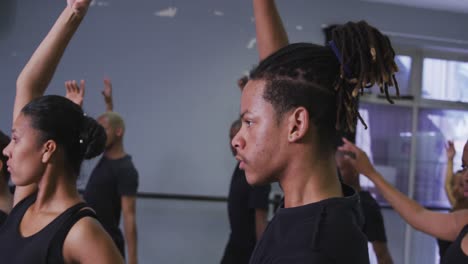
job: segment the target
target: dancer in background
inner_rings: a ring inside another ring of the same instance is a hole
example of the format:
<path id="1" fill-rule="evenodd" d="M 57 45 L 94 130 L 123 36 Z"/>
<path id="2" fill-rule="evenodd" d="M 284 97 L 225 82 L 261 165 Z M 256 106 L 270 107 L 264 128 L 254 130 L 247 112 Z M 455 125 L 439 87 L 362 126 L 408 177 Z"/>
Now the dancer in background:
<path id="1" fill-rule="evenodd" d="M 414 228 L 437 238 L 449 241 L 454 241 L 449 247 L 441 261 L 442 264 L 457 264 L 468 263 L 468 210 L 464 209 L 449 213 L 441 213 L 428 210 L 399 191 L 385 180 L 383 176 L 376 170 L 370 162 L 366 153 L 352 143 L 343 138 L 344 144 L 339 150 L 348 152 L 352 152 L 354 157 L 346 156 L 346 158 L 354 167 L 357 171 L 370 179 L 376 186 L 380 192 L 395 210 L 399 213 L 402 218 Z M 464 147 L 462 159 L 462 166 L 463 170 L 462 174 L 464 185 L 464 196 L 468 198 L 468 141 Z"/>
<path id="2" fill-rule="evenodd" d="M 228 209 L 231 231 L 228 242 L 226 246 L 223 258 L 221 264 L 237 264 L 248 263 L 256 243 L 261 237 L 268 223 L 267 217 L 268 213 L 269 195 L 271 188 L 270 184 L 259 186 L 250 186 L 247 182 L 244 171 L 239 168 L 238 163 L 232 176 L 228 199 Z M 236 119 L 231 126 L 230 131 L 230 142 L 240 129 L 241 125 L 241 121 Z M 236 155 L 235 149 L 231 145 L 231 150 L 234 156 Z"/>
<path id="3" fill-rule="evenodd" d="M 464 196 L 464 192 L 463 171 L 459 170 L 454 173 L 454 169 L 453 162 L 456 153 L 454 145 L 452 141 L 448 141 L 446 147 L 447 163 L 444 187 L 449 201 L 452 208 L 451 212 L 457 211 L 463 209 L 468 209 L 468 198 Z M 450 246 L 452 242 L 440 239 L 437 239 L 439 250 L 439 255 L 442 260 L 447 250 Z"/>
<path id="4" fill-rule="evenodd" d="M 138 187 L 138 173 L 133 163 L 131 156 L 126 153 L 123 145 L 125 130 L 125 124 L 123 118 L 117 113 L 113 111 L 112 84 L 110 79 L 105 79 L 102 93 L 107 111 L 98 118 L 98 122 L 104 127 L 107 138 L 104 153 L 96 166 L 93 170 L 90 176 L 84 192 L 84 199 L 96 212 L 98 218 L 106 230 L 111 236 L 117 246 L 123 257 L 125 257 L 125 244 L 127 245 L 128 259 L 128 264 L 136 264 L 138 259 L 137 246 L 136 205 L 136 195 Z M 85 83 L 82 79 L 79 84 L 75 81 L 68 81 L 65 83 L 66 91 L 66 97 L 78 105 L 82 106 L 85 92 Z M 121 214 L 123 218 L 124 236 L 119 228 L 120 220 Z"/>

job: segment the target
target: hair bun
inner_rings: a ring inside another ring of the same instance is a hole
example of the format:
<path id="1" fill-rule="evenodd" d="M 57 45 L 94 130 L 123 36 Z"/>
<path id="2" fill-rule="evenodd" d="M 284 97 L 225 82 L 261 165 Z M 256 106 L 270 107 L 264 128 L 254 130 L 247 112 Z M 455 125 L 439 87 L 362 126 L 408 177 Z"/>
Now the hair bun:
<path id="1" fill-rule="evenodd" d="M 104 128 L 99 124 L 94 119 L 84 115 L 83 120 L 83 124 L 80 133 L 80 144 L 82 144 L 82 151 L 84 159 L 91 159 L 101 154 L 104 150 L 107 137 Z"/>

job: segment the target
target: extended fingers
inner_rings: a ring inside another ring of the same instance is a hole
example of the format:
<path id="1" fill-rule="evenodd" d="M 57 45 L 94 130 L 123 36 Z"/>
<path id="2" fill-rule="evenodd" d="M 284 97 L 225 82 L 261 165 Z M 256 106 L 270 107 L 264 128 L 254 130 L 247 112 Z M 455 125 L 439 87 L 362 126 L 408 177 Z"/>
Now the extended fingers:
<path id="1" fill-rule="evenodd" d="M 79 87 L 77 83 L 75 80 L 70 80 L 65 82 L 65 85 L 67 93 L 76 93 L 84 95 L 85 85 L 85 84 L 84 80 L 81 80 L 80 85 Z"/>
<path id="2" fill-rule="evenodd" d="M 81 96 L 84 96 L 85 92 L 85 82 L 86 81 L 82 80 L 80 82 L 79 92 Z"/>
<path id="3" fill-rule="evenodd" d="M 69 82 L 71 81 L 65 81 L 65 86 L 67 94 L 70 93 L 71 93 L 71 88 Z"/>

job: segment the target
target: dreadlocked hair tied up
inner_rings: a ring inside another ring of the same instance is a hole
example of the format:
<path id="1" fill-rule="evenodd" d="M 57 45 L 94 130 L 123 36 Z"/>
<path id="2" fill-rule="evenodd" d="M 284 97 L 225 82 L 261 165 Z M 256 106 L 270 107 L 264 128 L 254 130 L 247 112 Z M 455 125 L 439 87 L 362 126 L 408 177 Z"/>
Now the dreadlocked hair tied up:
<path id="1" fill-rule="evenodd" d="M 396 86 L 398 96 L 398 88 L 394 74 L 398 69 L 394 60 L 395 53 L 388 38 L 362 20 L 356 23 L 351 22 L 333 29 L 331 41 L 325 46 L 307 43 L 301 43 L 291 44 L 279 50 L 260 62 L 258 66 L 251 71 L 249 78 L 253 80 L 262 80 L 266 82 L 263 98 L 272 104 L 279 119 L 285 113 L 297 107 L 304 107 L 308 111 L 311 121 L 317 128 L 320 144 L 326 148 L 333 148 L 337 131 L 354 131 L 356 122 L 358 118 L 364 123 L 358 112 L 358 96 L 362 94 L 363 90 L 377 84 L 386 95 L 388 100 L 392 102 L 388 93 L 388 86 Z"/>
<path id="2" fill-rule="evenodd" d="M 339 95 L 337 98 L 338 114 L 338 120 L 342 120 L 341 115 L 346 115 L 344 124 L 337 125 L 337 127 L 346 130 L 354 131 L 356 122 L 354 120 L 358 117 L 367 129 L 367 126 L 359 114 L 355 98 L 364 91 L 364 88 L 370 88 L 375 85 L 379 86 L 381 93 L 385 93 L 387 99 L 390 103 L 394 103 L 389 94 L 389 87 L 395 86 L 396 94 L 399 97 L 399 89 L 395 74 L 398 70 L 398 66 L 395 62 L 395 52 L 388 37 L 382 34 L 381 32 L 364 21 L 360 21 L 356 23 L 350 21 L 344 25 L 338 26 L 333 29 L 331 33 L 331 39 L 329 46 L 339 51 L 334 54 L 340 62 L 340 76 L 335 85 L 335 89 Z"/>

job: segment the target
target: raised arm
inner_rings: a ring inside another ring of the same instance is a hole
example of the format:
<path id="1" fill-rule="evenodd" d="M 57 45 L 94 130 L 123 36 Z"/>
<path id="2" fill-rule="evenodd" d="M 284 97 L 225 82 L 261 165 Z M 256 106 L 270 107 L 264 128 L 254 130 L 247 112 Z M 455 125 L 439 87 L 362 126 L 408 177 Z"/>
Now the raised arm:
<path id="1" fill-rule="evenodd" d="M 78 86 L 77 82 L 74 80 L 70 81 L 66 81 L 65 83 L 66 91 L 66 95 L 65 97 L 81 107 L 82 107 L 84 99 L 85 89 L 85 81 L 83 80 L 80 81 L 80 85 Z"/>
<path id="2" fill-rule="evenodd" d="M 106 106 L 106 111 L 110 112 L 113 111 L 113 105 L 112 88 L 112 84 L 110 79 L 104 79 L 104 89 L 102 92 Z"/>
<path id="3" fill-rule="evenodd" d="M 346 155 L 346 157 L 356 169 L 360 173 L 366 176 L 373 182 L 384 197 L 406 222 L 416 229 L 433 236 L 446 240 L 453 241 L 461 230 L 468 222 L 468 210 L 462 210 L 452 213 L 441 213 L 433 212 L 424 208 L 416 202 L 400 192 L 385 180 L 379 172 L 377 172 L 370 162 L 365 152 L 364 152 L 346 139 L 343 140 L 345 144 L 338 149 L 342 151 L 349 151 L 355 154 L 355 158 Z"/>
<path id="4" fill-rule="evenodd" d="M 283 25 L 282 21 L 275 4 L 275 0 L 253 0 L 254 12 L 256 27 L 257 44 L 260 60 L 262 60 L 283 47 L 289 44 L 288 37 Z"/>
<path id="5" fill-rule="evenodd" d="M 58 64 L 68 44 L 81 22 L 86 12 L 91 0 L 78 0 L 74 1 L 68 0 L 70 5 L 65 8 L 47 35 L 38 47 L 20 74 L 17 80 L 16 96 L 15 101 L 13 115 L 13 121 L 18 116 L 22 108 L 28 103 L 35 98 L 42 96 L 50 82 Z"/>
<path id="6" fill-rule="evenodd" d="M 68 0 L 69 5 L 65 8 L 47 35 L 38 47 L 20 74 L 17 80 L 16 94 L 13 112 L 13 121 L 15 121 L 24 106 L 34 99 L 43 95 L 53 75 L 66 47 L 80 24 L 87 11 L 91 0 Z M 37 186 L 33 184 L 28 186 L 16 187 L 14 197 L 14 205 L 29 195 L 37 190 Z"/>
<path id="7" fill-rule="evenodd" d="M 456 153 L 453 142 L 452 141 L 448 141 L 446 146 L 447 162 L 446 170 L 445 183 L 444 185 L 447 196 L 452 207 L 454 207 L 456 202 L 456 198 L 454 197 L 453 190 L 453 176 L 454 178 L 453 169 L 453 160 Z"/>

